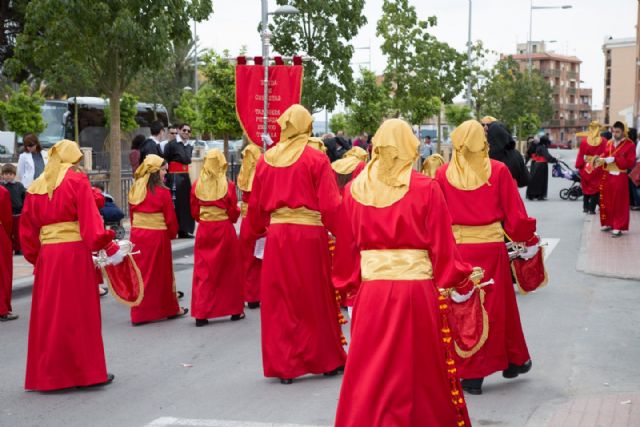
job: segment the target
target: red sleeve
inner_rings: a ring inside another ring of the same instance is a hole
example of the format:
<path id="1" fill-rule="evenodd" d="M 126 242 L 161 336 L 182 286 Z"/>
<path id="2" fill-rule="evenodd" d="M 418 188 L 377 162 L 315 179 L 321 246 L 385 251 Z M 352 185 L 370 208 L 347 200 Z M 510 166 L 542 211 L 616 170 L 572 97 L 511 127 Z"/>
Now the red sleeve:
<path id="1" fill-rule="evenodd" d="M 33 208 L 32 204 L 34 195 L 27 194 L 25 201 L 19 224 L 19 230 L 21 250 L 23 253 L 25 259 L 31 264 L 35 265 L 37 260 L 41 245 L 39 236 L 40 234 L 40 227 L 33 222 Z"/>
<path id="2" fill-rule="evenodd" d="M 440 186 L 433 181 L 429 188 L 429 197 L 426 201 L 427 214 L 425 224 L 425 230 L 428 230 L 427 234 L 428 248 L 433 268 L 435 285 L 439 288 L 456 288 L 461 295 L 471 290 L 472 283 L 469 278 L 472 271 L 472 266 L 462 260 L 453 235 L 451 218 Z M 515 182 L 509 174 L 511 182 Z"/>
<path id="3" fill-rule="evenodd" d="M 98 209 L 100 209 L 104 207 L 105 203 L 105 198 L 101 191 L 97 188 L 93 187 L 90 189 L 92 190 L 96 205 Z"/>
<path id="4" fill-rule="evenodd" d="M 256 171 L 252 186 L 248 211 L 246 219 L 249 225 L 250 233 L 250 239 L 256 239 L 264 235 L 269 222 L 269 218 L 266 212 L 262 208 L 262 203 L 261 199 L 262 195 L 262 188 L 260 176 L 262 171 L 265 167 L 264 159 L 261 157 L 256 167 Z"/>
<path id="5" fill-rule="evenodd" d="M 500 169 L 499 187 L 504 229 L 510 239 L 516 242 L 525 242 L 529 244 L 535 244 L 536 219 L 528 216 L 525 206 L 514 181 L 511 176 L 507 168 Z"/>
<path id="6" fill-rule="evenodd" d="M 228 190 L 227 201 L 228 199 L 227 208 L 227 214 L 231 223 L 235 224 L 239 217 L 241 212 L 238 206 L 238 202 L 236 190 L 236 187 L 233 182 L 229 181 L 228 186 Z"/>
<path id="7" fill-rule="evenodd" d="M 13 218 L 12 213 L 12 208 L 10 194 L 8 190 L 2 186 L 0 186 L 0 221 L 10 240 L 11 240 Z"/>
<path id="8" fill-rule="evenodd" d="M 170 239 L 174 239 L 177 234 L 179 226 L 177 220 L 175 210 L 172 199 L 171 192 L 167 190 L 168 191 L 161 191 L 164 199 L 162 207 L 163 211 L 164 218 L 167 225 L 167 232 L 170 238 Z"/>
<path id="9" fill-rule="evenodd" d="M 192 186 L 190 196 L 190 210 L 192 218 L 197 222 L 201 221 L 200 220 L 200 216 L 199 214 L 200 208 L 200 204 L 198 198 L 196 197 L 195 190 L 196 192 L 197 179 Z"/>
<path id="10" fill-rule="evenodd" d="M 356 293 L 359 288 L 361 281 L 360 252 L 354 237 L 351 221 L 351 216 L 348 211 L 347 203 L 351 202 L 350 196 L 346 196 L 339 208 L 340 221 L 337 222 L 335 231 L 336 241 L 336 245 L 333 258 L 332 273 L 332 278 L 335 289 L 345 289 L 349 295 Z M 345 192 L 350 191 L 350 183 L 345 188 Z"/>
<path id="11" fill-rule="evenodd" d="M 587 140 L 583 139 L 580 144 L 578 153 L 577 155 L 575 164 L 577 169 L 581 169 L 585 167 L 585 163 L 584 159 L 585 153 L 585 147 L 586 141 Z"/>
<path id="12" fill-rule="evenodd" d="M 96 205 L 96 201 L 88 179 L 85 175 L 80 174 L 80 179 L 76 179 L 76 206 L 81 236 L 83 240 L 92 251 L 97 251 L 103 249 L 113 250 L 113 245 L 110 245 L 115 237 L 115 232 L 112 230 L 106 230 L 101 216 Z"/>
<path id="13" fill-rule="evenodd" d="M 614 154 L 615 162 L 619 169 L 624 171 L 630 169 L 634 167 L 636 158 L 635 153 L 635 147 L 633 143 L 628 140 L 626 141 L 624 149 L 618 150 L 618 152 Z"/>
<path id="14" fill-rule="evenodd" d="M 322 215 L 322 219 L 323 223 L 328 230 L 334 234 L 339 220 L 339 210 L 341 202 L 340 193 L 336 181 L 335 174 L 331 168 L 329 160 L 327 156 L 323 156 L 323 161 L 318 163 L 319 165 L 315 175 L 317 196 L 319 204 L 319 210 Z"/>

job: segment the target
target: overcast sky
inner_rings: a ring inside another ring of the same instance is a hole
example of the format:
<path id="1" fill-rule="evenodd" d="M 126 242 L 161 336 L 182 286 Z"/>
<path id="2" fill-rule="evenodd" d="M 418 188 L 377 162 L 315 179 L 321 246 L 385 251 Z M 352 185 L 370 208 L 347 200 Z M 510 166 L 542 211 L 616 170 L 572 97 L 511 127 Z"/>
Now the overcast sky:
<path id="1" fill-rule="evenodd" d="M 603 101 L 604 58 L 601 45 L 606 37 L 611 36 L 615 38 L 635 36 L 637 0 L 535 0 L 534 6 L 553 6 L 569 4 L 574 8 L 566 10 L 533 10 L 533 40 L 558 40 L 547 47 L 561 54 L 574 55 L 582 60 L 581 73 L 582 86 L 593 88 L 593 108 L 601 108 Z M 214 13 L 209 21 L 199 24 L 197 30 L 202 46 L 218 50 L 228 49 L 234 54 L 245 44 L 250 56 L 260 55 L 261 49 L 257 25 L 260 20 L 260 0 L 214 0 Z M 515 53 L 516 44 L 527 42 L 530 0 L 473 0 L 472 40 L 482 40 L 487 48 L 502 53 Z M 468 16 L 468 0 L 411 0 L 421 20 L 433 15 L 438 17 L 438 26 L 431 30 L 440 40 L 445 41 L 460 51 L 466 51 Z M 357 47 L 371 47 L 372 69 L 380 74 L 384 70 L 386 61 L 379 48 L 381 41 L 375 37 L 376 23 L 380 17 L 383 0 L 366 0 L 365 13 L 369 23 L 361 29 L 353 44 Z M 356 50 L 353 62 L 368 62 L 369 50 Z M 269 2 L 271 10 L 276 9 L 275 0 Z"/>

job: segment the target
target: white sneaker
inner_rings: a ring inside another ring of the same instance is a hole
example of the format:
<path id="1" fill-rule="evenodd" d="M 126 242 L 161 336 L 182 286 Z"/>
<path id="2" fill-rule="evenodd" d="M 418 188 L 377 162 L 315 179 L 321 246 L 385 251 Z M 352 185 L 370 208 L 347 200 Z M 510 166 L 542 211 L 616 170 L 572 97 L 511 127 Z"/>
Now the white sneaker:
<path id="1" fill-rule="evenodd" d="M 622 236 L 622 232 L 619 230 L 613 230 L 612 233 L 612 237 L 617 238 L 617 237 L 621 237 Z"/>
<path id="2" fill-rule="evenodd" d="M 607 232 L 611 230 L 611 227 L 609 226 L 602 226 L 601 229 L 602 232 Z"/>

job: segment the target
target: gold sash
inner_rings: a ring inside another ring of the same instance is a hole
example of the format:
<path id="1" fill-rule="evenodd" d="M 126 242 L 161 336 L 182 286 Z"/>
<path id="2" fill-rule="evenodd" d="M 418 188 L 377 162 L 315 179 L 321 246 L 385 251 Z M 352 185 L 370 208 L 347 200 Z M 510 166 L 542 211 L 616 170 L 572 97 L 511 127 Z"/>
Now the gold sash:
<path id="1" fill-rule="evenodd" d="M 200 220 L 207 221 L 219 221 L 228 220 L 229 218 L 225 209 L 220 208 L 215 206 L 201 206 L 199 213 Z"/>
<path id="2" fill-rule="evenodd" d="M 312 210 L 302 207 L 294 209 L 286 207 L 275 210 L 271 214 L 271 224 L 295 224 L 302 225 L 323 226 L 320 212 Z"/>
<path id="3" fill-rule="evenodd" d="M 241 202 L 240 206 L 241 210 L 241 214 L 242 218 L 246 218 L 248 211 L 248 203 L 242 202 Z"/>
<path id="4" fill-rule="evenodd" d="M 451 227 L 457 244 L 463 244 L 486 243 L 504 242 L 504 231 L 500 222 L 495 222 L 491 224 L 479 226 L 459 225 L 455 224 Z"/>
<path id="5" fill-rule="evenodd" d="M 69 222 L 63 222 L 55 223 L 43 226 L 40 230 L 40 241 L 42 245 L 51 244 L 73 242 L 81 241 L 82 239 L 80 232 L 78 221 L 71 221 Z"/>
<path id="6" fill-rule="evenodd" d="M 133 216 L 132 227 L 141 229 L 158 230 L 167 230 L 167 227 L 163 213 L 159 212 L 155 213 L 134 212 Z"/>
<path id="7" fill-rule="evenodd" d="M 366 250 L 360 252 L 361 258 L 361 275 L 363 281 L 380 280 L 428 280 L 433 278 L 433 273 L 432 264 L 427 250 L 409 249 L 386 249 L 384 250 Z"/>
<path id="8" fill-rule="evenodd" d="M 615 162 L 607 164 L 604 165 L 604 169 L 608 172 L 625 173 L 628 171 L 624 170 L 623 170 L 619 168 Z"/>

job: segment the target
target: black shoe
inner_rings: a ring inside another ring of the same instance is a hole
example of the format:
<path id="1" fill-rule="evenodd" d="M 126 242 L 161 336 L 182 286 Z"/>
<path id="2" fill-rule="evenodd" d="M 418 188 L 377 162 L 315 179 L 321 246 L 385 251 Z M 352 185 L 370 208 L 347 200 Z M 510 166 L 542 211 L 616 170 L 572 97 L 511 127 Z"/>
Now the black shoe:
<path id="1" fill-rule="evenodd" d="M 178 235 L 179 238 L 184 239 L 190 239 L 195 237 L 192 234 L 184 232 L 179 232 Z"/>
<path id="2" fill-rule="evenodd" d="M 258 301 L 254 301 L 256 302 L 248 302 L 247 304 L 249 309 L 256 309 L 260 307 L 260 302 Z"/>
<path id="3" fill-rule="evenodd" d="M 344 366 L 341 366 L 329 372 L 326 372 L 322 375 L 327 376 L 335 376 L 339 374 L 344 372 Z"/>
<path id="4" fill-rule="evenodd" d="M 196 319 L 195 322 L 196 327 L 201 327 L 206 325 L 209 323 L 208 319 Z"/>
<path id="5" fill-rule="evenodd" d="M 530 371 L 532 367 L 532 361 L 528 359 L 528 361 L 521 365 L 509 364 L 508 368 L 502 372 L 503 377 L 509 379 L 517 378 L 520 374 L 524 374 Z"/>
<path id="6" fill-rule="evenodd" d="M 242 314 L 235 314 L 231 316 L 230 320 L 232 321 L 236 321 L 241 320 L 246 318 L 244 317 L 246 317 L 244 313 L 240 313 Z"/>
<path id="7" fill-rule="evenodd" d="M 18 315 L 11 312 L 8 312 L 8 313 L 4 315 L 0 315 L 0 322 L 2 322 L 14 320 L 18 319 L 19 317 Z"/>
<path id="8" fill-rule="evenodd" d="M 465 392 L 472 395 L 482 395 L 482 386 L 484 378 L 479 378 L 477 379 L 465 379 L 461 380 L 461 385 L 464 391 Z"/>
<path id="9" fill-rule="evenodd" d="M 115 376 L 113 375 L 115 374 L 107 373 L 107 377 L 106 381 L 99 383 L 86 386 L 78 386 L 77 388 L 81 389 L 105 386 L 111 384 L 114 380 Z"/>
<path id="10" fill-rule="evenodd" d="M 293 383 L 293 379 L 290 379 L 280 378 L 280 383 L 284 385 L 289 385 Z"/>
<path id="11" fill-rule="evenodd" d="M 180 291 L 178 291 L 176 292 L 177 296 L 178 299 L 182 299 L 184 296 L 184 292 Z"/>
<path id="12" fill-rule="evenodd" d="M 182 312 L 172 316 L 168 316 L 170 317 L 166 318 L 170 320 L 183 317 L 187 315 L 190 309 L 182 307 Z"/>
<path id="13" fill-rule="evenodd" d="M 139 326 L 144 325 L 150 322 L 131 322 L 132 326 L 136 327 Z"/>

